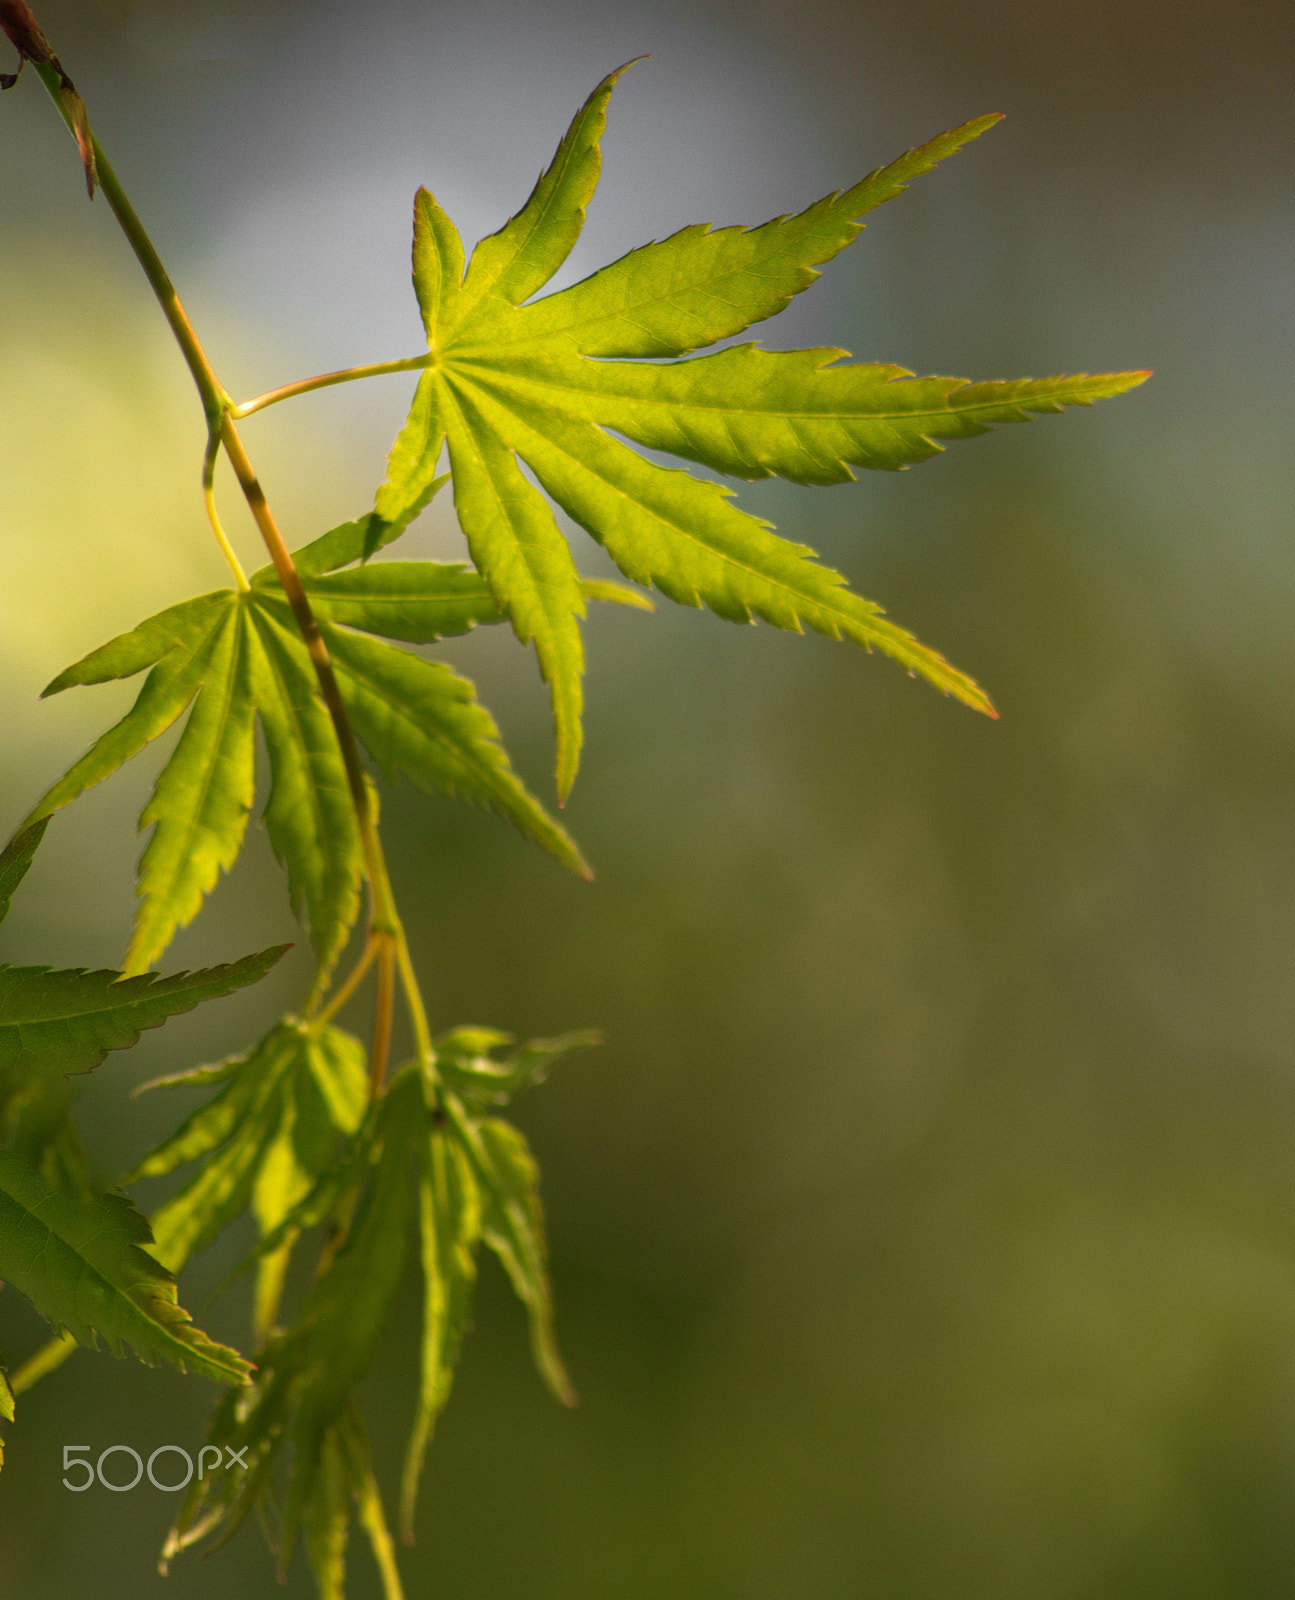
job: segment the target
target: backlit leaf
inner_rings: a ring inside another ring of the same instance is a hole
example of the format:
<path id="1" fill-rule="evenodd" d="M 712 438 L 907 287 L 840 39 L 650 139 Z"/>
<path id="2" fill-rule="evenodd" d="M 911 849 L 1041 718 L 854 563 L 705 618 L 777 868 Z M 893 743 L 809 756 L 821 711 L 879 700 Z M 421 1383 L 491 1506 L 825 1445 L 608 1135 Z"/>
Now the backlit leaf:
<path id="1" fill-rule="evenodd" d="M 254 726 L 260 716 L 273 779 L 264 817 L 271 841 L 286 870 L 294 907 L 304 908 L 323 975 L 330 971 L 358 913 L 363 860 L 346 771 L 310 658 L 274 576 L 259 573 L 249 592 L 221 591 L 169 610 L 99 649 L 57 677 L 46 692 L 150 669 L 135 705 L 41 800 L 21 826 L 23 836 L 90 786 L 104 779 L 189 710 L 183 732 L 140 819 L 153 832 L 141 862 L 136 925 L 124 969 L 132 975 L 147 969 L 238 855 L 254 793 Z M 315 556 L 323 570 L 303 580 L 319 614 L 357 730 L 386 772 L 404 772 L 419 786 L 493 808 L 572 870 L 589 875 L 575 843 L 514 776 L 490 715 L 476 703 L 471 685 L 445 668 L 337 626 L 339 622 L 411 642 L 425 642 L 503 618 L 483 579 L 460 566 L 431 563 L 382 563 L 345 572 L 330 567 L 358 560 L 373 529 L 396 534 L 402 526 L 367 519 L 332 530 Z M 19 838 L 7 858 L 21 877 Z M 600 598 L 624 599 L 594 580 Z"/>
<path id="2" fill-rule="evenodd" d="M 575 1405 L 576 1397 L 556 1346 L 542 1211 L 539 1198 L 538 1170 L 523 1135 L 515 1127 L 494 1117 L 476 1121 L 451 1108 L 452 1119 L 476 1174 L 481 1193 L 482 1237 L 499 1258 L 528 1313 L 533 1355 L 538 1369 L 556 1398 L 566 1405 Z"/>
<path id="3" fill-rule="evenodd" d="M 974 682 L 858 596 L 806 546 L 781 539 L 763 521 L 740 512 L 719 485 L 648 462 L 611 434 L 739 478 L 785 477 L 809 485 L 849 481 L 854 467 L 898 469 L 936 454 L 942 439 L 970 437 L 996 425 L 1116 395 L 1144 380 L 1145 372 L 987 383 L 914 376 L 893 365 L 839 365 L 843 350 L 768 352 L 749 344 L 695 360 L 676 360 L 774 315 L 861 231 L 860 218 L 993 125 L 992 114 L 956 127 L 801 212 L 751 229 L 691 227 L 637 250 L 564 291 L 530 300 L 568 257 L 599 174 L 599 140 L 617 72 L 606 79 L 580 111 L 526 205 L 502 230 L 479 243 L 460 285 L 455 277 L 463 249 L 452 224 L 425 189 L 415 199 L 414 279 L 431 352 L 377 509 L 428 481 L 447 443 L 456 507 L 475 564 L 523 643 L 533 642 L 554 703 L 558 797 L 569 791 L 580 755 L 583 590 L 552 512 L 526 471 L 568 515 L 602 544 L 629 578 L 731 620 L 815 631 L 882 651 L 971 706 L 992 715 L 990 700 Z"/>
<path id="4" fill-rule="evenodd" d="M 491 715 L 477 702 L 471 684 L 442 663 L 432 662 L 356 633 L 323 626 L 347 709 L 359 736 L 386 775 L 403 774 L 423 790 L 452 795 L 495 810 L 579 876 L 590 877 L 590 871 L 571 838 L 524 787 L 511 769 Z"/>
<path id="5" fill-rule="evenodd" d="M 263 1237 L 274 1232 L 307 1195 L 331 1162 L 338 1135 L 354 1135 L 363 1116 L 366 1082 L 361 1045 L 350 1036 L 329 1027 L 314 1032 L 290 1020 L 277 1026 L 252 1050 L 226 1064 L 218 1092 L 125 1176 L 125 1185 L 163 1175 L 190 1161 L 204 1162 L 189 1183 L 160 1207 L 154 1218 L 154 1253 L 171 1271 L 178 1271 L 250 1205 Z"/>

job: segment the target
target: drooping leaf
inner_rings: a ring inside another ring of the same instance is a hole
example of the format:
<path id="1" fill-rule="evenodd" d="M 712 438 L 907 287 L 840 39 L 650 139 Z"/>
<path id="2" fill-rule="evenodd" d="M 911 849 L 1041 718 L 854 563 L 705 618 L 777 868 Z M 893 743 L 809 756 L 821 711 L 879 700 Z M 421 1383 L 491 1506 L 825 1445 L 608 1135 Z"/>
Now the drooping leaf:
<path id="1" fill-rule="evenodd" d="M 414 1167 L 423 1121 L 422 1084 L 417 1074 L 407 1073 L 393 1082 L 384 1101 L 373 1145 L 375 1160 L 371 1178 L 359 1197 L 344 1242 L 311 1290 L 289 1346 L 295 1407 L 292 1423 L 293 1469 L 285 1510 L 281 1569 L 291 1553 L 296 1531 L 314 1495 L 320 1450 L 327 1433 L 345 1412 L 353 1387 L 367 1368 L 401 1279 L 412 1212 Z"/>
<path id="2" fill-rule="evenodd" d="M 478 1180 L 481 1197 L 483 1238 L 501 1261 L 517 1294 L 527 1309 L 533 1356 L 538 1370 L 557 1399 L 568 1406 L 577 1400 L 556 1345 L 543 1218 L 538 1186 L 538 1170 L 522 1133 L 498 1118 L 468 1118 L 450 1097 L 446 1105 Z"/>
<path id="3" fill-rule="evenodd" d="M 287 1029 L 279 1029 L 248 1056 L 244 1068 L 203 1111 L 187 1120 L 180 1131 L 124 1181 L 167 1170 L 181 1161 L 206 1156 L 203 1165 L 191 1181 L 159 1209 L 153 1219 L 154 1254 L 170 1270 L 177 1273 L 195 1253 L 200 1251 L 249 1206 L 253 1190 L 282 1120 L 288 1091 L 284 1081 L 297 1066 L 298 1042 Z"/>
<path id="4" fill-rule="evenodd" d="M 475 1252 L 481 1230 L 480 1196 L 473 1169 L 461 1144 L 434 1126 L 422 1154 L 424 1163 L 419 1180 L 419 1215 L 424 1291 L 419 1395 L 402 1478 L 400 1524 L 403 1539 L 411 1544 L 419 1480 L 435 1421 L 448 1397 L 463 1336 L 469 1321 L 476 1275 Z"/>
<path id="5" fill-rule="evenodd" d="M 611 433 L 739 478 L 783 477 L 813 485 L 849 481 L 852 466 L 901 468 L 937 453 L 940 439 L 968 437 L 1000 424 L 1122 393 L 1146 373 L 988 383 L 914 377 L 898 367 L 837 365 L 845 350 L 767 352 L 748 345 L 691 361 L 678 359 L 777 313 L 861 230 L 858 219 L 998 121 L 989 115 L 948 131 L 849 188 L 754 229 L 691 227 L 636 251 L 560 293 L 529 301 L 568 256 L 598 178 L 600 137 L 615 72 L 582 108 L 528 202 L 501 231 L 478 244 L 461 283 L 462 246 L 452 224 L 425 189 L 415 202 L 414 280 L 432 355 L 390 463 L 378 511 L 426 483 L 447 443 L 457 511 L 475 563 L 523 643 L 532 641 L 552 694 L 557 737 L 557 788 L 563 798 L 575 774 L 580 746 L 583 592 L 552 512 L 523 469 L 528 467 L 554 502 L 604 546 L 626 575 L 687 605 L 704 605 L 727 619 L 823 633 L 883 651 L 979 711 L 994 712 L 979 686 L 855 594 L 805 546 L 780 539 L 765 523 L 738 510 L 717 484 L 648 462 Z"/>
<path id="6" fill-rule="evenodd" d="M 351 1490 L 360 1523 L 369 1539 L 370 1547 L 382 1581 L 384 1600 L 403 1600 L 403 1592 L 393 1544 L 387 1524 L 368 1442 L 357 1406 L 352 1402 L 342 1420 L 339 1430 L 349 1469 Z"/>
<path id="7" fill-rule="evenodd" d="M 363 1048 L 353 1037 L 333 1028 L 311 1030 L 292 1020 L 279 1024 L 250 1051 L 222 1065 L 219 1091 L 122 1179 L 125 1185 L 165 1174 L 190 1161 L 204 1162 L 193 1178 L 155 1213 L 153 1254 L 175 1273 L 247 1208 L 254 1210 L 262 1236 L 272 1234 L 310 1191 L 331 1162 L 338 1137 L 355 1134 L 363 1115 L 366 1079 Z M 266 1277 L 281 1276 L 286 1251 Z M 268 1281 L 261 1286 L 267 1306 L 272 1297 Z"/>
<path id="8" fill-rule="evenodd" d="M 345 1571 L 351 1509 L 347 1465 L 336 1429 L 328 1429 L 321 1441 L 313 1495 L 304 1515 L 307 1553 L 320 1600 L 345 1600 Z"/>
<path id="9" fill-rule="evenodd" d="M 119 1356 L 126 1345 L 149 1364 L 164 1363 L 228 1383 L 244 1383 L 251 1369 L 238 1353 L 211 1341 L 178 1305 L 173 1277 L 144 1249 L 151 1237 L 146 1219 L 118 1194 L 75 1199 L 53 1188 L 35 1169 L 13 1151 L 0 1151 L 0 1279 L 13 1284 L 57 1328 L 93 1348 L 101 1339 Z"/>
<path id="10" fill-rule="evenodd" d="M 550 1067 L 573 1050 L 594 1047 L 604 1042 L 601 1034 L 594 1030 L 582 1030 L 555 1038 L 531 1040 L 501 1060 L 491 1053 L 512 1042 L 510 1037 L 485 1028 L 459 1027 L 435 1040 L 437 1071 L 456 1092 L 481 1105 L 504 1105 L 515 1093 L 543 1081 Z"/>
<path id="11" fill-rule="evenodd" d="M 272 1254 L 290 1232 L 329 1218 L 329 1242 L 299 1318 L 258 1349 L 255 1381 L 238 1404 L 220 1403 L 208 1438 L 213 1445 L 247 1451 L 248 1473 L 216 1475 L 189 1490 L 163 1552 L 166 1559 L 205 1538 L 224 1542 L 256 1504 L 273 1519 L 279 1504 L 270 1473 L 281 1456 L 288 1454 L 287 1495 L 275 1546 L 284 1571 L 300 1531 L 320 1583 L 338 1583 L 349 1517 L 340 1494 L 336 1445 L 344 1445 L 351 1502 L 365 1527 L 391 1594 L 397 1592 L 389 1535 L 355 1409 L 354 1388 L 369 1366 L 401 1278 L 415 1216 L 420 1234 L 424 1289 L 424 1316 L 418 1403 L 402 1480 L 401 1529 L 410 1539 L 419 1474 L 436 1416 L 445 1404 L 471 1308 L 477 1246 L 483 1241 L 499 1255 L 529 1314 L 537 1362 L 550 1387 L 568 1404 L 575 1399 L 555 1348 L 536 1169 L 523 1137 L 509 1125 L 475 1111 L 413 1063 L 396 1072 L 332 1170 L 261 1245 Z M 495 1029 L 460 1028 L 442 1038 L 445 1054 L 497 1051 L 507 1039 Z M 535 1042 L 510 1058 L 528 1077 L 563 1050 L 591 1041 L 587 1035 Z"/>
<path id="12" fill-rule="evenodd" d="M 335 1027 L 328 1027 L 311 1034 L 306 1063 L 324 1099 L 333 1125 L 343 1134 L 352 1135 L 358 1132 L 367 1107 L 369 1087 L 365 1049 L 359 1040 Z"/>

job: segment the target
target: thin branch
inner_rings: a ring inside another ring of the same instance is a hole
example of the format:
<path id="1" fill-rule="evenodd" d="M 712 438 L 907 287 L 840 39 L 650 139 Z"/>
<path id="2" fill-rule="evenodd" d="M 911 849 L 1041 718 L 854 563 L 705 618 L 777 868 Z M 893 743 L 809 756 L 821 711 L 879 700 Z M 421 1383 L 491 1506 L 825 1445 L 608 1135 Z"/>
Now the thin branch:
<path id="1" fill-rule="evenodd" d="M 219 382 L 158 253 L 98 141 L 90 131 L 79 96 L 73 108 L 64 92 L 65 74 L 51 55 L 49 63 L 33 58 L 33 65 L 75 138 L 88 140 L 98 184 L 142 267 L 177 342 L 200 394 L 211 438 L 223 447 L 268 551 L 305 644 L 339 744 L 358 827 L 370 891 L 370 929 L 381 941 L 371 1077 L 375 1094 L 384 1080 L 391 1033 L 398 948 L 403 942 L 403 932 L 390 885 L 366 773 L 325 642 L 288 549 L 237 430 L 233 402 Z M 204 464 L 204 499 L 215 468 L 211 446 Z M 241 570 L 221 531 L 216 533 L 238 577 Z M 406 988 L 414 981 L 411 966 L 406 977 Z M 209 502 L 209 514 L 214 512 L 214 496 Z"/>

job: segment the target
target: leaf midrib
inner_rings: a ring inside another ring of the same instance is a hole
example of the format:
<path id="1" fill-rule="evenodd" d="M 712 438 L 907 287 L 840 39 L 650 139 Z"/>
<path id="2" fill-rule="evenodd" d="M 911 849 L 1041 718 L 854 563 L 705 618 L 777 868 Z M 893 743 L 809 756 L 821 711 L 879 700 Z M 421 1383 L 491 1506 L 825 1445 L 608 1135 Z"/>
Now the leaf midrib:
<path id="1" fill-rule="evenodd" d="M 609 397 L 623 404 L 673 411 L 695 411 L 754 418 L 833 422 L 895 422 L 970 416 L 1016 404 L 1029 411 L 1028 401 L 1011 397 L 964 406 L 895 411 L 808 411 L 789 409 L 757 409 L 736 405 L 700 403 L 696 401 L 646 397 L 613 392 Z M 529 387 L 597 399 L 607 392 L 594 386 L 585 389 L 530 373 L 516 373 L 505 363 L 494 364 L 462 355 L 455 362 L 456 369 L 466 369 L 469 384 L 476 373 L 502 373 L 510 387 Z M 885 383 L 948 381 L 956 386 L 948 392 L 951 400 L 961 389 L 979 387 L 984 380 L 944 379 L 940 376 L 902 372 Z M 1063 403 L 1085 403 L 1081 384 L 1064 390 L 1048 392 L 1048 400 Z M 869 366 L 885 364 L 862 363 L 849 367 L 822 366 L 817 372 L 867 371 Z M 625 360 L 618 357 L 599 362 L 578 354 L 577 359 L 588 362 L 596 370 L 603 370 Z M 1046 378 L 996 381 L 1032 383 L 1048 383 Z M 651 363 L 645 361 L 633 370 L 651 370 Z M 585 415 L 574 413 L 582 421 L 592 420 Z M 692 364 L 686 359 L 678 363 L 679 367 Z M 796 351 L 767 354 L 800 354 Z M 843 349 L 839 356 L 851 354 Z"/>

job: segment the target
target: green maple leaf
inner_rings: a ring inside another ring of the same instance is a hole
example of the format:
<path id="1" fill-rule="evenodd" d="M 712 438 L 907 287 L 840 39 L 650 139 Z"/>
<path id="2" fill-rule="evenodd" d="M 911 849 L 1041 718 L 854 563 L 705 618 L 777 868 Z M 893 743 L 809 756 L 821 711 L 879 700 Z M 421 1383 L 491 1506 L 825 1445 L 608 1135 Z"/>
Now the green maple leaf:
<path id="1" fill-rule="evenodd" d="M 151 1238 L 147 1220 L 120 1195 L 71 1196 L 56 1189 L 25 1159 L 13 1151 L 0 1151 L 0 1278 L 15 1285 L 54 1326 L 92 1348 L 102 1338 L 117 1355 L 128 1344 L 146 1363 L 164 1363 L 223 1382 L 244 1383 L 251 1369 L 236 1352 L 211 1341 L 177 1303 L 174 1279 L 145 1249 Z"/>
<path id="2" fill-rule="evenodd" d="M 289 947 L 279 946 L 231 964 L 164 977 L 153 974 L 125 978 L 117 971 L 0 966 L 0 1091 L 16 1092 L 24 1083 L 39 1078 L 62 1079 L 66 1074 L 85 1072 L 100 1064 L 109 1051 L 132 1047 L 143 1032 L 209 999 L 219 998 L 260 979 Z"/>
<path id="3" fill-rule="evenodd" d="M 375 504 L 379 519 L 399 519 L 428 489 L 447 444 L 456 505 L 474 562 L 523 643 L 534 642 L 556 716 L 558 796 L 568 793 L 580 759 L 583 595 L 571 554 L 546 499 L 521 468 L 528 466 L 549 497 L 606 548 L 626 576 L 686 605 L 704 605 L 729 620 L 816 631 L 883 651 L 945 691 L 992 715 L 990 700 L 973 681 L 891 622 L 808 549 L 775 536 L 766 522 L 737 510 L 724 486 L 649 462 L 612 434 L 746 480 L 779 475 L 806 485 L 850 481 L 853 466 L 900 469 L 940 451 L 938 442 L 1121 393 L 1144 380 L 1145 372 L 982 383 L 939 377 L 917 378 L 896 365 L 835 365 L 849 353 L 836 348 L 772 353 L 748 344 L 689 361 L 676 360 L 781 311 L 861 229 L 857 219 L 1000 120 L 988 115 L 948 131 L 846 190 L 753 229 L 691 227 L 637 250 L 564 291 L 525 304 L 567 259 L 600 173 L 599 143 L 608 101 L 622 68 L 605 79 L 582 108 L 521 212 L 477 246 L 467 267 L 458 231 L 427 190 L 419 189 L 414 208 L 413 279 L 428 338 L 429 358 Z"/>
<path id="4" fill-rule="evenodd" d="M 141 828 L 154 827 L 140 863 L 137 916 L 124 970 L 139 973 L 152 963 L 239 854 L 255 789 L 254 727 L 259 715 L 273 776 L 264 820 L 298 906 L 303 904 L 322 970 L 331 969 L 358 911 L 362 855 L 341 753 L 306 650 L 272 568 L 255 574 L 248 591 L 218 590 L 169 608 L 97 649 L 56 677 L 44 693 L 149 672 L 133 708 L 47 792 L 22 825 L 32 827 L 112 773 L 188 712 L 186 724 L 141 816 Z M 573 840 L 516 777 L 499 742 L 498 729 L 467 681 L 448 668 L 371 636 L 422 644 L 503 619 L 482 577 L 458 564 L 382 562 L 351 571 L 337 570 L 401 531 L 403 524 L 369 517 L 333 530 L 300 552 L 303 581 L 331 655 L 342 695 L 357 734 L 386 776 L 404 775 L 418 786 L 495 809 L 572 871 L 587 877 L 590 872 Z M 589 579 L 581 590 L 592 598 L 637 604 L 641 597 L 616 585 Z"/>
<path id="5" fill-rule="evenodd" d="M 146 1028 L 259 980 L 287 949 L 283 946 L 222 966 L 160 979 L 156 974 L 126 978 L 116 972 L 0 966 L 0 1132 L 10 1145 L 0 1152 L 0 1281 L 10 1282 L 63 1333 L 93 1347 L 102 1339 L 117 1353 L 129 1344 L 145 1362 L 163 1362 L 227 1382 L 243 1383 L 250 1369 L 237 1353 L 211 1341 L 178 1304 L 173 1276 L 145 1249 L 153 1240 L 147 1220 L 121 1196 L 93 1194 L 68 1109 L 67 1074 L 90 1071 L 111 1051 L 132 1046 Z M 25 876 L 46 826 L 43 821 L 21 832 L 0 855 L 0 921 L 6 916 L 13 892 Z M 0 1415 L 12 1421 L 12 1395 L 0 1379 Z"/>
<path id="6" fill-rule="evenodd" d="M 446 1402 L 471 1308 L 480 1245 L 495 1252 L 527 1310 L 537 1368 L 554 1394 L 568 1405 L 575 1400 L 555 1344 L 537 1170 L 522 1133 L 473 1102 L 493 1102 L 537 1079 L 565 1052 L 597 1041 L 591 1033 L 531 1042 L 500 1062 L 489 1054 L 509 1041 L 493 1029 L 459 1028 L 437 1041 L 439 1084 L 433 1091 L 417 1066 L 398 1071 L 341 1155 L 263 1238 L 258 1254 L 272 1257 L 296 1232 L 331 1218 L 337 1243 L 313 1283 L 298 1321 L 259 1350 L 252 1396 L 218 1408 L 209 1437 L 213 1444 L 247 1452 L 249 1471 L 192 1485 L 168 1541 L 167 1558 L 210 1534 L 228 1538 L 254 1505 L 272 1495 L 270 1471 L 286 1443 L 293 1451 L 278 1554 L 284 1568 L 302 1528 L 321 1592 L 335 1594 L 353 1504 L 381 1562 L 390 1545 L 370 1477 L 362 1470 L 352 1391 L 371 1363 L 417 1230 L 423 1273 L 423 1324 L 418 1401 L 402 1479 L 401 1527 L 410 1538 L 421 1467 L 436 1418 Z M 267 1076 L 265 1056 L 256 1072 L 207 1068 L 205 1080 L 225 1087 L 135 1174 L 206 1154 L 232 1127 L 246 1127 L 256 1078 Z M 447 1085 L 463 1082 L 465 1098 Z"/>
<path id="7" fill-rule="evenodd" d="M 34 1161 L 43 1158 L 46 1144 L 56 1139 L 68 1105 L 67 1075 L 87 1072 L 99 1065 L 110 1051 L 133 1047 L 142 1033 L 207 1000 L 223 997 L 262 978 L 289 947 L 279 946 L 226 965 L 164 977 L 152 974 L 124 978 L 119 971 L 0 966 L 0 1135 Z M 7 913 L 12 893 L 27 871 L 46 826 L 44 821 L 21 832 L 0 855 L 0 922 Z"/>
<path id="8" fill-rule="evenodd" d="M 124 1186 L 169 1173 L 185 1163 L 201 1161 L 200 1171 L 153 1216 L 153 1255 L 175 1273 L 247 1209 L 253 1210 L 262 1237 L 275 1233 L 331 1166 L 338 1139 L 356 1135 L 364 1118 L 368 1089 L 364 1047 L 353 1036 L 333 1027 L 309 1027 L 289 1018 L 275 1027 L 254 1048 L 219 1065 L 180 1074 L 143 1087 L 219 1084 L 219 1091 L 121 1180 Z M 256 1326 L 265 1331 L 273 1321 L 297 1229 L 288 1229 L 277 1248 L 260 1258 Z"/>

